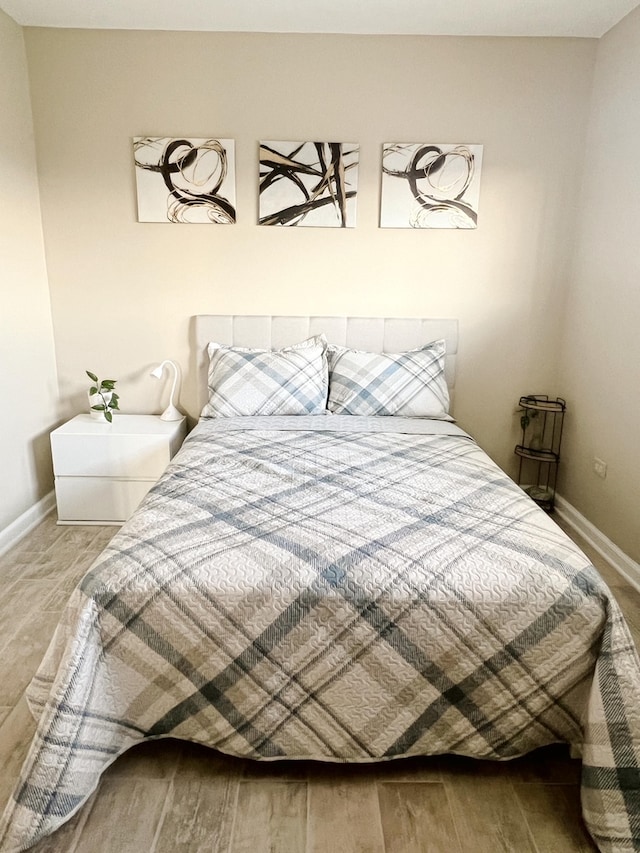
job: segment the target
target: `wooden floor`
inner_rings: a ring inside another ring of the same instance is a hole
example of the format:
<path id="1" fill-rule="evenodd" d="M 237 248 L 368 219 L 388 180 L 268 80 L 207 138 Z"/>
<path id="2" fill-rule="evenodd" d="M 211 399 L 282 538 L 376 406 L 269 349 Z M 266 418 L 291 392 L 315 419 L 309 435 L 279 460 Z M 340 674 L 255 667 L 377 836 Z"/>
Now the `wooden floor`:
<path id="1" fill-rule="evenodd" d="M 579 799 L 579 762 L 570 759 L 564 747 L 548 748 L 507 764 L 450 757 L 399 760 L 378 765 L 350 766 L 297 762 L 260 763 L 229 758 L 210 750 L 172 739 L 143 745 L 122 756 L 103 776 L 98 792 L 69 823 L 33 848 L 34 853 L 264 853 L 489 853 L 561 853 L 596 850 L 581 823 Z M 35 726 L 22 695 L 45 650 L 70 590 L 117 528 L 99 527 L 59 527 L 52 515 L 0 560 L 0 810 L 10 795 Z M 637 643 L 640 636 L 640 595 L 581 541 L 624 609 Z"/>

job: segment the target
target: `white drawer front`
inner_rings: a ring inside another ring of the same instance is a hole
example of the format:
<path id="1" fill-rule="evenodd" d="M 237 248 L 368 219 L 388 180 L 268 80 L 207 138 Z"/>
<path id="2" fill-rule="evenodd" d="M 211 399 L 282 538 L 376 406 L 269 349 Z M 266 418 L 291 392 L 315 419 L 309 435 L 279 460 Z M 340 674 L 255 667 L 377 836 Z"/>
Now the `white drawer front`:
<path id="1" fill-rule="evenodd" d="M 170 460 L 169 437 L 161 435 L 156 436 L 144 435 L 86 435 L 82 436 L 53 433 L 51 439 L 54 472 L 58 476 L 116 477 L 127 478 L 157 479 L 162 473 Z"/>
<path id="2" fill-rule="evenodd" d="M 59 522 L 85 521 L 106 522 L 123 522 L 129 518 L 155 482 L 150 480 L 144 481 L 121 480 L 109 478 L 77 477 L 56 477 L 55 486 Z"/>

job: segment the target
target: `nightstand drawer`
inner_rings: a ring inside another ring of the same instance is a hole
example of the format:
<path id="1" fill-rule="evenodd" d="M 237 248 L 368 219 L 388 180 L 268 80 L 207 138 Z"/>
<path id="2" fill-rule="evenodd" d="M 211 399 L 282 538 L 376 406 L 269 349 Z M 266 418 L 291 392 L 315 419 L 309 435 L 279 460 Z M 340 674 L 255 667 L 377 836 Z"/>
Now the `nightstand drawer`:
<path id="1" fill-rule="evenodd" d="M 71 522 L 122 523 L 128 519 L 153 485 L 156 480 L 127 480 L 99 477 L 55 477 L 55 486 L 59 522 Z"/>
<path id="2" fill-rule="evenodd" d="M 105 431 L 104 435 L 83 435 L 80 440 L 77 435 L 53 433 L 51 441 L 54 471 L 57 476 L 75 476 L 156 479 L 162 474 L 171 458 L 171 449 L 166 436 L 160 435 L 114 435 Z"/>

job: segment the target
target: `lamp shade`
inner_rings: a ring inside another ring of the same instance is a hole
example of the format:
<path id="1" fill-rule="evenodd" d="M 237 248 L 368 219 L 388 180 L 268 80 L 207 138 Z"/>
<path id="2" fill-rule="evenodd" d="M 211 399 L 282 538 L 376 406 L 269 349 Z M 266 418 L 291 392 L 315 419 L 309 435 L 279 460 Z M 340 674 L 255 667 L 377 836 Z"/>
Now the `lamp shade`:
<path id="1" fill-rule="evenodd" d="M 176 393 L 179 377 L 179 368 L 177 364 L 170 360 L 165 360 L 157 367 L 152 371 L 150 375 L 157 379 L 161 379 L 163 374 L 164 368 L 167 367 L 173 371 L 173 381 L 170 395 L 169 404 L 160 417 L 162 420 L 169 421 L 181 420 L 184 416 L 176 407 L 175 403 Z"/>

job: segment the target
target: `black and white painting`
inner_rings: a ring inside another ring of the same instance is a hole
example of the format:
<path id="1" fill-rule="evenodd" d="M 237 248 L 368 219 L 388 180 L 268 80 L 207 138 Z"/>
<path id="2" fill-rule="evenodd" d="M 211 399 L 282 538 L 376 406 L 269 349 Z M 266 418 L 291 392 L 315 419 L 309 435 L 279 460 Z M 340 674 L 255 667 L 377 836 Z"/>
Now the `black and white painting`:
<path id="1" fill-rule="evenodd" d="M 135 137 L 133 141 L 138 205 L 138 222 L 152 222 L 230 224 L 236 222 L 234 141 L 230 139 L 151 137 Z"/>
<path id="2" fill-rule="evenodd" d="M 359 146 L 354 143 L 262 141 L 260 145 L 259 164 L 259 224 L 264 225 L 340 227 L 355 227 L 359 153 Z"/>
<path id="3" fill-rule="evenodd" d="M 415 143 L 384 143 L 382 157 L 382 188 L 380 222 L 381 227 L 398 228 L 444 228 L 473 229 L 477 227 L 481 167 L 483 145 Z"/>

